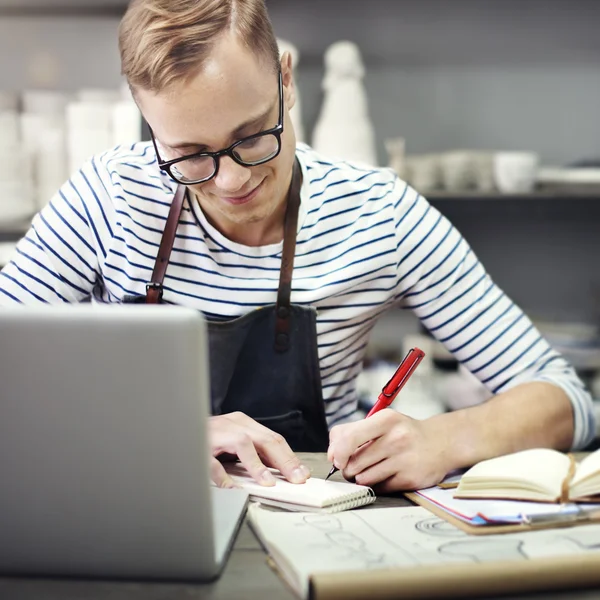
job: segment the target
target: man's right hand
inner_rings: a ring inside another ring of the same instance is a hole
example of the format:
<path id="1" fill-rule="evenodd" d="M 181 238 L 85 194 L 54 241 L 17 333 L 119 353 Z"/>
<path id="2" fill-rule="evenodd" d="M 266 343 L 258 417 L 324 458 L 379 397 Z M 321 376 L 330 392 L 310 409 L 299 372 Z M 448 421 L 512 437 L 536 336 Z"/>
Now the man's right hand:
<path id="1" fill-rule="evenodd" d="M 267 467 L 277 468 L 288 481 L 299 484 L 304 483 L 310 476 L 310 470 L 303 465 L 291 449 L 283 436 L 274 432 L 243 413 L 236 412 L 227 414 L 209 417 L 209 436 L 212 454 L 211 465 L 211 480 L 220 487 L 235 487 L 234 483 L 217 457 L 223 454 L 236 455 L 253 478 L 262 485 L 269 486 L 275 485 L 276 479 Z"/>

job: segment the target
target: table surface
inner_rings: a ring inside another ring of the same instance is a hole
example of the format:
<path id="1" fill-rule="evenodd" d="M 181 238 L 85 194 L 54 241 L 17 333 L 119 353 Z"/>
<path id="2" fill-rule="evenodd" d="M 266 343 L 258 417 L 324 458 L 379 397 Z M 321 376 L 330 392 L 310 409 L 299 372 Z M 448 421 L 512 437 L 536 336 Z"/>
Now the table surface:
<path id="1" fill-rule="evenodd" d="M 291 600 L 295 597 L 268 565 L 266 555 L 247 523 L 244 521 L 224 571 L 220 578 L 213 583 L 195 584 L 117 582 L 12 578 L 0 578 L 0 599 L 5 600 L 195 600 L 199 599 L 226 600 L 238 599 Z M 555 599 L 591 600 L 600 597 L 600 589 L 592 590 L 533 594 L 511 597 L 530 600 Z M 324 454 L 300 454 L 303 461 L 316 477 L 325 477 L 330 467 Z M 411 505 L 409 501 L 400 495 L 379 497 L 372 506 L 377 507 Z M 337 473 L 331 478 L 341 480 L 341 475 Z"/>

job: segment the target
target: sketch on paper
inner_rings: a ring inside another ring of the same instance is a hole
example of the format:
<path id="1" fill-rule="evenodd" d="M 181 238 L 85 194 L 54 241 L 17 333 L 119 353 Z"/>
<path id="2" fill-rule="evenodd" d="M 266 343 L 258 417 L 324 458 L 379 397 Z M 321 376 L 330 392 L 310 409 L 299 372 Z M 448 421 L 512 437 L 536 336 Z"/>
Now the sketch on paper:
<path id="1" fill-rule="evenodd" d="M 516 560 L 528 558 L 523 549 L 524 543 L 521 539 L 489 539 L 479 538 L 473 540 L 455 541 L 439 546 L 437 550 L 441 555 L 450 555 L 464 558 L 473 562 L 484 562 L 494 560 Z"/>
<path id="2" fill-rule="evenodd" d="M 428 534 L 447 538 L 448 537 L 466 537 L 468 534 L 458 529 L 450 523 L 437 517 L 431 517 L 416 522 L 415 526 L 416 530 Z"/>
<path id="3" fill-rule="evenodd" d="M 325 548 L 337 553 L 336 557 L 343 561 L 360 561 L 364 569 L 381 568 L 387 565 L 385 553 L 370 550 L 366 539 L 351 531 L 345 530 L 341 520 L 338 516 L 305 514 L 298 526 L 306 525 L 314 528 L 323 534 L 325 539 L 321 538 L 311 546 L 312 550 Z M 405 552 L 401 547 L 397 546 L 398 552 Z M 405 558 L 409 562 L 411 558 L 408 553 Z"/>
<path id="4" fill-rule="evenodd" d="M 254 506 L 249 511 L 250 522 L 267 549 L 276 549 L 277 556 L 293 567 L 297 578 L 306 593 L 310 575 L 323 572 L 343 572 L 390 568 L 414 568 L 420 566 L 451 564 L 475 564 L 492 561 L 517 560 L 598 553 L 600 562 L 600 525 L 577 526 L 566 530 L 546 530 L 484 536 L 471 536 L 421 507 L 402 507 L 349 511 L 333 515 L 273 512 Z"/>

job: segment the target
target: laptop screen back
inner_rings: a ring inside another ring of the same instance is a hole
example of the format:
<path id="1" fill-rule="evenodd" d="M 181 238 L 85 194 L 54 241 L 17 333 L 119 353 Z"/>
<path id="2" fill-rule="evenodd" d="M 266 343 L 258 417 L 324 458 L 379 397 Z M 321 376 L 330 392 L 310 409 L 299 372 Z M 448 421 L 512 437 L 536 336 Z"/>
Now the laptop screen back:
<path id="1" fill-rule="evenodd" d="M 172 307 L 79 305 L 71 306 L 3 309 L 0 313 L 0 476 L 3 484 L 0 499 L 0 571 L 10 573 L 141 578 L 210 579 L 219 569 L 215 559 L 206 426 L 209 408 L 208 363 L 205 323 L 197 311 Z"/>

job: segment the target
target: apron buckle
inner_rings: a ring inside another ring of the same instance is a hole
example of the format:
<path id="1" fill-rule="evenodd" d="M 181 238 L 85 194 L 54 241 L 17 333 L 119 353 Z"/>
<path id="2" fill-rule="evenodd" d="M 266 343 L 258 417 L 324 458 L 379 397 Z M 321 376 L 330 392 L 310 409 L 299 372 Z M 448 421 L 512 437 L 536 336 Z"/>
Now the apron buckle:
<path id="1" fill-rule="evenodd" d="M 146 285 L 146 291 L 147 303 L 157 303 L 161 301 L 163 296 L 163 287 L 161 283 L 151 282 Z"/>

